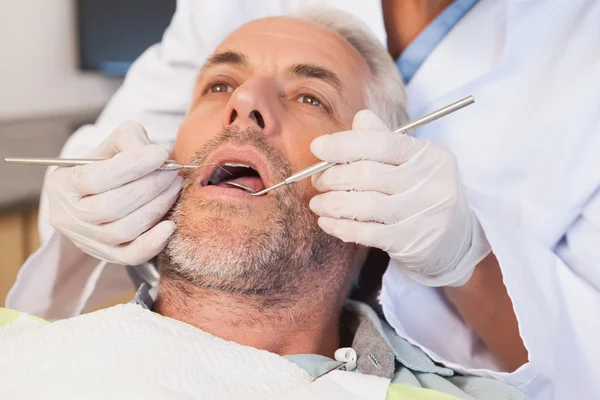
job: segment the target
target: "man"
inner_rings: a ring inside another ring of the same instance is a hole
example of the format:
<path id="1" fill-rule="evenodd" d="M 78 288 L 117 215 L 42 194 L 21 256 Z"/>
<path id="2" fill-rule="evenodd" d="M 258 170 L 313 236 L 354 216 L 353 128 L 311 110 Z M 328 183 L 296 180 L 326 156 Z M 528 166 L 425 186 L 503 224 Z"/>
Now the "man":
<path id="1" fill-rule="evenodd" d="M 333 200 L 315 209 L 331 222 L 340 222 L 332 234 L 347 241 L 357 237 L 373 240 L 367 245 L 386 250 L 393 257 L 385 274 L 381 299 L 384 315 L 397 333 L 415 343 L 440 364 L 460 372 L 481 374 L 512 383 L 534 399 L 598 397 L 600 382 L 594 375 L 600 356 L 596 344 L 600 326 L 594 310 L 600 309 L 600 246 L 600 177 L 597 158 L 600 149 L 597 114 L 600 103 L 598 28 L 600 2 L 593 0 L 564 1 L 472 0 L 287 0 L 221 1 L 179 0 L 176 14 L 161 43 L 149 49 L 135 62 L 124 84 L 94 124 L 80 128 L 63 149 L 62 157 L 83 157 L 125 120 L 136 120 L 144 125 L 151 141 L 170 148 L 191 101 L 190 87 L 197 69 L 231 28 L 255 18 L 285 14 L 301 6 L 317 3 L 339 7 L 362 18 L 388 48 L 406 82 L 411 114 L 414 119 L 467 95 L 475 95 L 478 105 L 414 131 L 417 141 L 427 140 L 452 151 L 453 157 L 437 157 L 431 150 L 389 175 L 362 168 L 325 195 Z M 93 196 L 113 201 L 115 207 L 87 209 L 96 219 L 89 221 L 78 207 L 78 184 L 95 175 L 90 166 L 90 174 L 81 174 L 73 181 L 48 180 L 40 211 L 40 226 L 45 246 L 25 264 L 6 304 L 48 318 L 69 317 L 98 306 L 132 286 L 121 264 L 133 264 L 154 257 L 173 231 L 167 220 L 153 229 L 129 223 L 120 235 L 128 241 L 115 241 L 107 224 L 95 220 L 117 221 L 147 204 L 144 212 L 165 213 L 170 205 L 150 201 L 173 182 L 174 176 L 164 178 L 162 186 L 148 179 L 133 196 L 123 184 L 120 199 L 118 186 Z M 321 142 L 314 154 L 327 161 L 349 161 L 350 167 L 380 148 L 394 149 L 395 135 L 371 140 L 373 132 L 361 131 L 366 139 L 347 146 L 350 138 L 360 139 L 360 129 Z M 469 238 L 468 228 L 479 220 L 484 231 L 472 229 L 472 240 L 491 252 L 481 263 L 478 257 L 461 257 L 465 242 L 431 241 L 427 233 L 445 231 L 450 238 Z M 139 175 L 153 171 L 142 159 L 161 158 L 149 151 L 116 166 L 115 176 L 139 167 Z M 499 303 L 480 274 L 499 275 L 499 268 L 511 300 Z M 474 268 L 474 276 L 462 287 L 450 287 L 448 272 L 461 260 L 462 271 Z M 423 212 L 442 196 L 474 212 Z M 430 168 L 432 160 L 448 161 L 456 155 L 461 174 L 451 174 L 452 168 Z M 377 224 L 355 223 L 338 216 L 348 213 L 373 222 L 392 217 Z M 399 251 L 391 245 L 406 245 L 409 236 L 418 251 Z M 507 324 L 504 312 L 514 308 L 519 324 Z M 437 261 L 434 280 L 430 264 L 420 262 L 430 257 Z M 423 318 L 413 304 L 423 304 L 429 317 Z M 439 331 L 453 332 L 452 340 L 439 336 Z M 372 191 L 368 201 L 355 192 Z M 347 197 L 342 210 L 336 207 L 341 196 Z M 369 235 L 371 227 L 379 227 L 380 235 Z M 409 186 L 402 199 L 392 197 Z M 147 203 L 133 203 L 131 197 L 144 199 Z M 133 142 L 123 153 L 133 152 Z M 49 209 L 54 217 L 50 229 Z M 506 351 L 521 348 L 513 355 Z"/>
<path id="2" fill-rule="evenodd" d="M 193 102 L 178 135 L 172 157 L 183 164 L 221 164 L 190 170 L 183 176 L 183 190 L 168 218 L 177 228 L 158 260 L 161 278 L 155 303 L 143 285 L 138 292 L 135 303 L 41 326 L 23 316 L 0 330 L 0 368 L 4 382 L 0 387 L 1 398 L 24 398 L 36 393 L 53 396 L 167 398 L 411 398 L 522 398 L 516 389 L 491 379 L 455 376 L 451 370 L 436 366 L 425 354 L 402 339 L 365 304 L 344 300 L 366 257 L 367 248 L 353 243 L 346 243 L 322 231 L 308 203 L 318 193 L 307 179 L 258 198 L 226 184 L 233 180 L 259 190 L 279 182 L 291 173 L 318 161 L 308 148 L 314 138 L 358 125 L 384 125 L 367 107 L 381 113 L 389 124 L 405 122 L 403 87 L 398 74 L 384 74 L 395 69 L 385 50 L 357 23 L 345 22 L 353 36 L 345 38 L 327 27 L 337 24 L 281 17 L 253 21 L 229 35 L 204 65 L 196 84 Z M 384 109 L 370 96 L 384 76 L 393 93 L 397 96 L 384 103 L 398 105 Z M 110 143 L 123 143 L 132 138 L 117 131 Z M 431 390 L 416 390 L 407 386 L 435 389 L 453 395 L 449 397 Z M 367 63 L 362 52 L 367 48 L 373 53 Z M 103 175 L 89 185 L 102 185 Z"/>

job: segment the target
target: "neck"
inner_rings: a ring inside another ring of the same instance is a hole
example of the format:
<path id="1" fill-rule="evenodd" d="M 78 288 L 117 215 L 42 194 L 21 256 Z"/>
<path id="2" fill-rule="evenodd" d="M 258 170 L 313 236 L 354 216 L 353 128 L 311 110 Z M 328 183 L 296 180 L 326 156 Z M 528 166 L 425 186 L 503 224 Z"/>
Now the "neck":
<path id="1" fill-rule="evenodd" d="M 453 1 L 451 0 L 382 0 L 382 5 L 385 27 L 387 34 L 388 51 L 395 60 L 407 46 Z"/>
<path id="2" fill-rule="evenodd" d="M 265 295 L 246 295 L 228 293 L 208 288 L 199 287 L 183 279 L 172 276 L 162 277 L 154 312 L 185 322 L 213 335 L 228 340 L 281 355 L 292 354 L 319 354 L 332 357 L 339 344 L 339 318 L 345 296 L 339 296 L 345 293 L 348 284 L 342 279 L 327 279 L 320 285 L 315 285 L 313 278 L 304 295 L 285 300 Z"/>

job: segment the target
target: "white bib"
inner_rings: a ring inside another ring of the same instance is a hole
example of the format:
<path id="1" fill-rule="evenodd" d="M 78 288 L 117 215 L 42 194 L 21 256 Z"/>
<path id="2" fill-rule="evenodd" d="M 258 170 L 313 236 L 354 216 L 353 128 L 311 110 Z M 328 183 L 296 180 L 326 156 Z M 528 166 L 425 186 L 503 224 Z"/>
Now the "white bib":
<path id="1" fill-rule="evenodd" d="M 7 333 L 0 342 L 0 399 L 54 398 L 59 399 L 261 399 L 385 399 L 389 383 L 386 379 L 349 372 L 333 371 L 314 381 L 306 371 L 276 354 L 220 339 L 189 325 L 158 315 L 131 303 L 45 325 L 32 324 L 29 318 L 22 317 L 0 330 Z"/>

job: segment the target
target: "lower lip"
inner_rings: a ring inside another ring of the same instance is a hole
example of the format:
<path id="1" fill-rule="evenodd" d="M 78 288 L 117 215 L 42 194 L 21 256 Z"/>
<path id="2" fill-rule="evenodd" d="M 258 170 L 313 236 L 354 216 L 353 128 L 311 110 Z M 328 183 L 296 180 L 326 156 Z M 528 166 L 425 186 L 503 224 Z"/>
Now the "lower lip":
<path id="1" fill-rule="evenodd" d="M 209 185 L 199 188 L 200 192 L 208 197 L 220 198 L 223 197 L 230 197 L 244 199 L 255 198 L 251 194 L 242 189 L 231 187 L 233 186 L 227 186 Z"/>
<path id="2" fill-rule="evenodd" d="M 220 183 L 216 185 L 199 186 L 198 189 L 202 195 L 207 197 L 214 198 L 224 198 L 222 197 L 245 199 L 256 199 L 264 196 L 254 196 L 245 190 L 228 185 L 224 183 Z"/>

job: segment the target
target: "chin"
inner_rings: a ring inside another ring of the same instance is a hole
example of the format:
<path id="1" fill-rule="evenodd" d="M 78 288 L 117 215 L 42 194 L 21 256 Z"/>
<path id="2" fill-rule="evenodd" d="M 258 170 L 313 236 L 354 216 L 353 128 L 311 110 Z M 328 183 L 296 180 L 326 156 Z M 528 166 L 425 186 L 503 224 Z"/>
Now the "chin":
<path id="1" fill-rule="evenodd" d="M 283 238 L 289 236 L 285 224 L 282 220 L 282 215 L 274 209 L 271 213 L 262 206 L 260 210 L 251 205 L 212 200 L 191 198 L 180 203 L 175 209 L 170 219 L 176 223 L 177 229 L 170 241 L 172 252 L 171 257 L 175 259 L 182 257 L 187 259 L 195 264 L 214 264 L 226 257 L 232 262 L 235 257 L 240 264 L 249 261 L 247 256 L 253 253 L 258 253 L 277 244 Z"/>
<path id="2" fill-rule="evenodd" d="M 299 200 L 301 196 L 286 196 L 283 190 L 279 195 L 264 198 L 259 201 L 243 201 L 205 197 L 196 192 L 183 193 L 169 218 L 178 226 L 165 250 L 161 270 L 173 272 L 198 286 L 239 293 L 271 293 L 293 291 L 299 276 L 318 270 L 341 243 L 318 228 L 316 216 Z"/>
<path id="3" fill-rule="evenodd" d="M 264 222 L 249 221 L 232 216 L 222 219 L 214 217 L 205 218 L 199 217 L 180 225 L 171 238 L 165 252 L 165 264 L 161 265 L 161 269 L 165 267 L 197 286 L 238 293 L 248 293 L 255 292 L 267 282 L 269 290 L 284 287 L 282 281 L 273 279 L 277 276 L 283 276 L 278 269 L 289 264 L 289 234 L 282 225 L 268 226 Z M 290 281 L 286 277 L 285 282 Z"/>
<path id="4" fill-rule="evenodd" d="M 215 238 L 215 247 L 227 247 L 227 243 L 237 243 L 257 235 L 263 236 L 267 230 L 273 229 L 272 225 L 277 223 L 278 217 L 275 207 L 256 207 L 251 204 L 242 204 L 233 202 L 199 199 L 195 199 L 184 206 L 175 221 L 179 230 L 188 237 L 195 237 L 200 241 L 211 240 Z"/>

